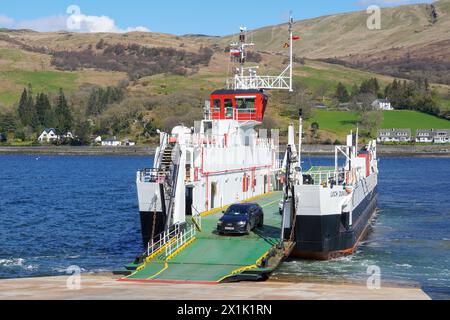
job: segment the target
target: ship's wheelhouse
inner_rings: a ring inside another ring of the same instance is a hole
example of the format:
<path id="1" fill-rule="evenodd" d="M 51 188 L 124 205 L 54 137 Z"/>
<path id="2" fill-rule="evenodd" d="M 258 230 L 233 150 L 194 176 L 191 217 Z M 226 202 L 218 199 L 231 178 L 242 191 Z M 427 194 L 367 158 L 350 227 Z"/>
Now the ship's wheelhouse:
<path id="1" fill-rule="evenodd" d="M 211 114 L 213 120 L 227 120 L 250 121 L 262 122 L 263 120 L 267 105 L 268 97 L 262 90 L 219 90 L 211 93 Z"/>

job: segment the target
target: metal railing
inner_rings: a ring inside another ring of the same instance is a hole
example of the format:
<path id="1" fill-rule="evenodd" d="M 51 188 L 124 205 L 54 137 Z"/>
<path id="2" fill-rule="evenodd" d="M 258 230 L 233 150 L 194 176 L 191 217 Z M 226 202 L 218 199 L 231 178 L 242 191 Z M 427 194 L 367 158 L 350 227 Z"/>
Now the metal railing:
<path id="1" fill-rule="evenodd" d="M 162 171 L 158 169 L 151 169 L 147 168 L 142 170 L 138 172 L 139 178 L 141 182 L 150 183 L 163 183 L 166 181 L 167 177 L 167 173 L 166 171 Z"/>
<path id="2" fill-rule="evenodd" d="M 168 230 L 162 233 L 158 236 L 157 235 L 158 242 L 153 240 L 149 242 L 148 247 L 146 254 L 147 254 L 147 258 L 151 257 L 156 253 L 166 246 L 172 239 L 176 237 L 180 234 L 182 229 L 180 225 L 176 224 L 175 226 L 174 224 L 173 230 Z"/>
<path id="3" fill-rule="evenodd" d="M 306 172 L 302 175 L 305 177 L 309 177 L 312 179 L 306 183 L 304 184 L 311 185 L 327 185 L 331 184 L 336 185 L 342 185 L 345 180 L 345 174 L 346 173 L 333 170 L 328 170 L 330 171 L 312 171 Z"/>
<path id="4" fill-rule="evenodd" d="M 179 234 L 177 236 L 175 240 L 170 242 L 166 247 L 165 250 L 165 256 L 167 260 L 169 258 L 184 246 L 195 237 L 196 233 L 196 231 L 195 226 L 191 225 L 192 226 L 186 226 L 186 229 Z"/>

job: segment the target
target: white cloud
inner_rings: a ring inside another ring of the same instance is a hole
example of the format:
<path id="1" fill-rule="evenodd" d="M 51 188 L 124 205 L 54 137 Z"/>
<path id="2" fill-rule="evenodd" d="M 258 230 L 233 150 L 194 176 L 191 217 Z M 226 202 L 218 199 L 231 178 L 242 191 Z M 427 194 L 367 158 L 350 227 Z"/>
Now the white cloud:
<path id="1" fill-rule="evenodd" d="M 14 19 L 11 18 L 5 15 L 1 14 L 0 15 L 0 26 L 9 26 L 13 24 L 14 24 Z"/>
<path id="2" fill-rule="evenodd" d="M 119 27 L 113 19 L 107 16 L 94 16 L 81 14 L 71 15 L 60 15 L 38 18 L 39 19 L 17 21 L 5 15 L 0 14 L 0 27 L 5 27 L 15 29 L 30 29 L 41 32 L 62 31 L 66 31 L 92 33 L 96 32 L 113 33 L 123 33 L 136 31 L 145 32 L 149 32 L 150 30 L 144 26 L 130 27 L 123 29 Z"/>

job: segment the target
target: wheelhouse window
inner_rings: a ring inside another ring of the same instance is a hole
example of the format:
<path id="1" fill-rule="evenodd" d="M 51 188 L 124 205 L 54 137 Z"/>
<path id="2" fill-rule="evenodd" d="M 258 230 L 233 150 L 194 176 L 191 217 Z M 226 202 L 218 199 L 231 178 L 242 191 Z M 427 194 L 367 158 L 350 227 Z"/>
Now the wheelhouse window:
<path id="1" fill-rule="evenodd" d="M 221 100 L 219 99 L 215 99 L 213 104 L 213 108 L 214 112 L 220 112 L 221 108 Z"/>
<path id="2" fill-rule="evenodd" d="M 224 105 L 225 109 L 226 117 L 229 118 L 233 117 L 233 100 L 231 99 L 225 99 L 224 101 Z"/>
<path id="3" fill-rule="evenodd" d="M 236 98 L 236 107 L 239 113 L 240 112 L 251 113 L 255 113 L 256 109 L 255 108 L 255 104 L 256 98 L 254 97 L 240 97 Z"/>

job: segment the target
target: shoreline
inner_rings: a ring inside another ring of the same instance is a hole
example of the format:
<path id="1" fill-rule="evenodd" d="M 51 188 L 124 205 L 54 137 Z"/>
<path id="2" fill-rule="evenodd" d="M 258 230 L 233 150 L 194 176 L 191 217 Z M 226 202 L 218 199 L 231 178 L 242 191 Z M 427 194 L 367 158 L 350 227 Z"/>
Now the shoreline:
<path id="1" fill-rule="evenodd" d="M 155 155 L 156 147 L 152 146 L 116 147 L 98 147 L 46 146 L 0 146 L 0 155 L 38 155 L 61 156 L 128 156 L 149 157 Z M 450 145 L 378 145 L 378 155 L 384 157 L 450 157 Z M 334 155 L 334 150 L 335 146 L 331 145 L 303 145 L 303 154 L 313 156 L 329 156 Z M 283 151 L 285 148 L 281 146 L 280 151 Z"/>
<path id="2" fill-rule="evenodd" d="M 154 283 L 148 284 L 125 282 L 118 282 L 120 278 L 109 273 L 99 274 L 81 274 L 81 290 L 67 290 L 67 282 L 68 276 L 42 277 L 0 280 L 0 299 L 5 300 L 87 300 L 91 299 L 104 300 L 118 300 L 122 299 L 135 300 L 202 300 L 206 301 L 221 300 L 276 300 L 430 300 L 429 296 L 421 289 L 413 286 L 397 286 L 393 284 L 388 284 L 377 290 L 370 290 L 364 285 L 352 283 L 344 283 L 334 284 L 304 281 L 295 282 L 291 281 L 278 281 L 229 283 L 213 285 L 209 284 L 194 284 Z"/>

